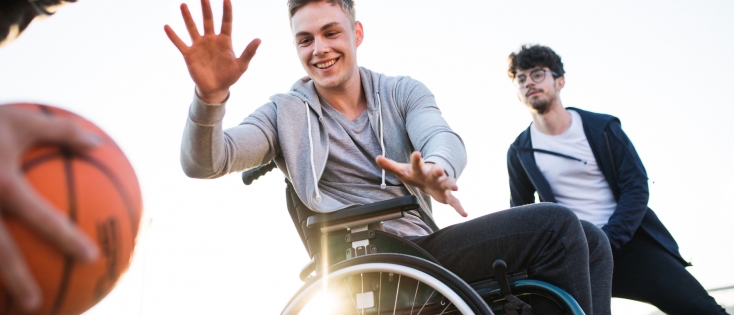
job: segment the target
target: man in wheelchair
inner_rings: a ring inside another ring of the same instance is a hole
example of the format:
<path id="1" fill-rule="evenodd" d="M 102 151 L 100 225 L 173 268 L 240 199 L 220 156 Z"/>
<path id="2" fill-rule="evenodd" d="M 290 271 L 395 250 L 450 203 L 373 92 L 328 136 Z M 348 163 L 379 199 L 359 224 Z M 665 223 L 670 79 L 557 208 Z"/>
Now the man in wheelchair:
<path id="1" fill-rule="evenodd" d="M 193 45 L 187 46 L 168 25 L 164 30 L 183 56 L 197 88 L 185 127 L 181 150 L 181 165 L 188 177 L 213 178 L 259 166 L 273 160 L 291 184 L 300 202 L 313 212 L 326 213 L 409 195 L 417 196 L 419 208 L 396 220 L 385 221 L 378 229 L 407 239 L 467 283 L 493 277 L 492 263 L 498 259 L 506 260 L 508 272 L 526 270 L 529 277 L 553 283 L 570 293 L 586 314 L 610 314 L 612 260 L 609 243 L 601 230 L 588 222 L 579 221 L 571 211 L 561 206 L 544 203 L 508 209 L 438 230 L 431 216 L 430 199 L 451 205 L 462 217 L 467 215 L 458 199 L 452 195 L 467 160 L 463 142 L 442 117 L 433 96 L 425 85 L 409 77 L 391 77 L 357 66 L 356 51 L 364 39 L 363 25 L 356 20 L 353 0 L 288 0 L 288 7 L 296 52 L 308 76 L 296 81 L 289 92 L 275 95 L 237 126 L 224 130 L 222 124 L 230 88 L 246 70 L 260 42 L 254 39 L 239 57 L 232 51 L 231 38 L 232 12 L 231 1 L 225 0 L 221 32 L 215 34 L 212 12 L 208 0 L 202 0 L 204 35 L 199 33 L 186 5 L 180 7 Z M 544 304 L 532 302 L 536 314 L 551 312 Z"/>

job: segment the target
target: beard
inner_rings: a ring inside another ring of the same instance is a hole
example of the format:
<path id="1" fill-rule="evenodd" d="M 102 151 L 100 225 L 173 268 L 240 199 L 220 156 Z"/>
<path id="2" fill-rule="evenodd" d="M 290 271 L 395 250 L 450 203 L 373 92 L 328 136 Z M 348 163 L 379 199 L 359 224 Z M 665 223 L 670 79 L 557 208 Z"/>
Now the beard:
<path id="1" fill-rule="evenodd" d="M 548 99 L 540 97 L 528 101 L 529 105 L 539 114 L 542 115 L 548 112 L 550 109 L 556 98 L 555 96 L 552 96 Z"/>
<path id="2" fill-rule="evenodd" d="M 538 99 L 529 102 L 531 106 L 538 114 L 542 115 L 546 113 L 550 108 L 550 106 L 551 102 L 549 100 L 545 99 L 538 98 Z"/>

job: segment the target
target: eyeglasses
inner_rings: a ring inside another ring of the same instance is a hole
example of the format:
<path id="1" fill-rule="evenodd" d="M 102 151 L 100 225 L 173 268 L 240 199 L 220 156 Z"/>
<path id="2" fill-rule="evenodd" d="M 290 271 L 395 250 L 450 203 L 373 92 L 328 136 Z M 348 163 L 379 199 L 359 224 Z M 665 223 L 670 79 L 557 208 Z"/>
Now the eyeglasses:
<path id="1" fill-rule="evenodd" d="M 536 69 L 531 71 L 529 75 L 533 82 L 538 83 L 542 82 L 545 78 L 546 71 L 551 73 L 554 77 L 559 76 L 554 72 L 549 70 L 543 69 Z M 519 87 L 523 86 L 526 82 L 528 78 L 523 74 L 515 76 L 513 81 L 516 86 Z"/>

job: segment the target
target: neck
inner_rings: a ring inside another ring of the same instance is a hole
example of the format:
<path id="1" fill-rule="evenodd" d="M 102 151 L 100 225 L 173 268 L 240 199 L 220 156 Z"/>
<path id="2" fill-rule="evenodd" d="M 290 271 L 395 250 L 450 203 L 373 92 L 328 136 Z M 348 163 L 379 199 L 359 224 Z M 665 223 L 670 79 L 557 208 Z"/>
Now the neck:
<path id="1" fill-rule="evenodd" d="M 548 111 L 542 114 L 534 111 L 532 113 L 533 122 L 536 128 L 544 134 L 553 135 L 559 135 L 565 132 L 570 127 L 572 119 L 570 113 L 567 112 L 560 102 L 560 100 L 554 102 Z"/>
<path id="2" fill-rule="evenodd" d="M 331 88 L 327 88 L 316 85 L 316 89 L 320 96 L 333 107 L 344 115 L 348 120 L 353 120 L 359 117 L 367 107 L 367 103 L 363 88 L 362 87 L 360 72 L 358 67 L 349 79 L 338 87 Z"/>

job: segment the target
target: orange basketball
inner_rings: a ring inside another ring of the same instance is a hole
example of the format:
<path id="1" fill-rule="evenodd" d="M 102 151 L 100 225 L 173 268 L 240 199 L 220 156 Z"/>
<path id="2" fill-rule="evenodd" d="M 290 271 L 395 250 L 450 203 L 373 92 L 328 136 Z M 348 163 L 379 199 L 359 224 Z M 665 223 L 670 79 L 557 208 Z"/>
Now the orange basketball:
<path id="1" fill-rule="evenodd" d="M 44 306 L 33 315 L 80 314 L 92 307 L 109 293 L 130 264 L 142 214 L 142 198 L 136 175 L 124 154 L 111 138 L 95 125 L 77 115 L 58 108 L 35 104 L 13 104 L 9 106 L 28 108 L 47 115 L 66 117 L 102 138 L 102 144 L 90 150 L 75 152 L 60 146 L 48 145 L 35 148 L 24 156 L 23 171 L 41 197 L 45 198 L 96 242 L 100 250 L 100 257 L 92 263 L 81 263 L 68 258 L 44 239 L 36 235 L 20 221 L 8 216 L 2 218 L 19 247 L 42 290 Z M 11 300 L 0 282 L 0 315 L 23 314 Z"/>

